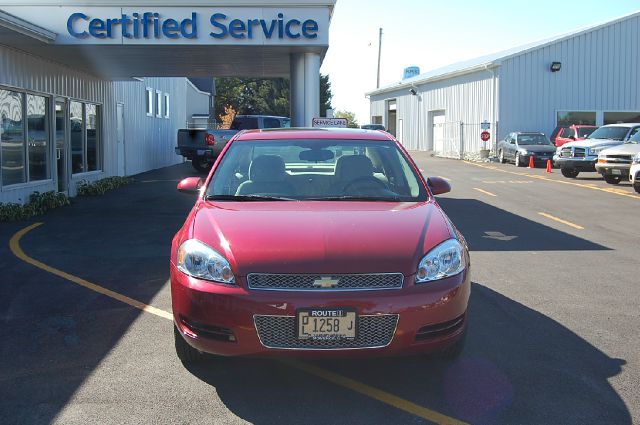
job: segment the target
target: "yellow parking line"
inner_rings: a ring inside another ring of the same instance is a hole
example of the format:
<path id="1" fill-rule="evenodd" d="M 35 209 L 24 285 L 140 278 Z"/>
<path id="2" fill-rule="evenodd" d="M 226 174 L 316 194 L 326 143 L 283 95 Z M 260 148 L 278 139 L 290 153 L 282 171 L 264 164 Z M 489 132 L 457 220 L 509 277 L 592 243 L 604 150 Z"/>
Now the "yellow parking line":
<path id="1" fill-rule="evenodd" d="M 585 188 L 614 194 L 640 200 L 640 196 L 629 193 L 621 189 L 613 188 L 603 188 L 595 186 L 592 184 L 577 183 L 572 181 L 558 180 L 539 175 L 504 170 L 494 166 L 488 166 L 468 161 L 462 161 L 468 164 L 482 168 L 501 172 L 515 175 L 524 176 L 541 180 L 551 182 Z"/>
<path id="2" fill-rule="evenodd" d="M 559 218 L 549 214 L 541 212 L 537 213 L 542 216 L 574 228 L 579 230 L 583 230 L 585 228 L 584 227 Z"/>
<path id="3" fill-rule="evenodd" d="M 482 193 L 493 197 L 497 197 L 498 196 L 492 193 L 479 188 L 473 188 L 473 189 Z"/>
<path id="4" fill-rule="evenodd" d="M 96 292 L 129 305 L 133 307 L 141 310 L 169 320 L 173 320 L 172 314 L 168 312 L 146 304 L 93 283 L 50 266 L 32 258 L 25 254 L 20 245 L 20 241 L 23 236 L 32 230 L 42 225 L 44 223 L 35 223 L 17 232 L 10 240 L 9 245 L 11 250 L 14 255 L 23 261 L 40 269 Z"/>
<path id="5" fill-rule="evenodd" d="M 439 424 L 464 425 L 465 423 L 416 404 L 384 391 L 338 374 L 315 366 L 297 361 L 283 360 L 284 363 L 336 384 L 367 396 L 406 412 Z M 27 255 L 20 246 L 21 239 L 28 233 L 44 223 L 35 223 L 15 233 L 10 240 L 9 244 L 11 252 L 19 259 L 40 269 L 91 290 L 146 312 L 168 320 L 174 320 L 171 312 L 165 311 L 149 305 L 101 286 L 47 265 Z"/>
<path id="6" fill-rule="evenodd" d="M 352 390 L 419 417 L 428 420 L 437 424 L 458 425 L 466 424 L 464 422 L 416 404 L 384 391 L 338 374 L 315 366 L 310 364 L 292 360 L 283 360 L 284 363 L 338 385 Z"/>

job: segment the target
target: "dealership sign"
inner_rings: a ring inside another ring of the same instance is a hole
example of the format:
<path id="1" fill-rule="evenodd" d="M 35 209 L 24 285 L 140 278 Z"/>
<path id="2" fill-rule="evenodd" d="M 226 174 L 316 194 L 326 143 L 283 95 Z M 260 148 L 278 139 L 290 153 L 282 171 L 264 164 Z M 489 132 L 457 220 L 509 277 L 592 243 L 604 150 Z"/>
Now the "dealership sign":
<path id="1" fill-rule="evenodd" d="M 348 120 L 345 118 L 313 118 L 312 123 L 312 127 L 321 128 L 344 128 L 348 127 Z"/>
<path id="2" fill-rule="evenodd" d="M 197 39 L 200 35 L 198 24 L 198 12 L 192 12 L 189 17 L 182 19 L 176 19 L 165 16 L 157 12 L 135 12 L 130 15 L 123 13 L 116 17 L 104 18 L 94 17 L 82 12 L 75 12 L 70 15 L 67 21 L 67 31 L 72 37 L 81 39 L 91 37 L 99 39 L 111 39 L 119 37 L 127 39 L 153 38 L 158 39 L 162 38 L 175 39 L 181 38 L 192 39 Z M 252 39 L 256 36 L 262 36 L 266 39 L 276 38 L 281 39 L 314 39 L 318 37 L 319 23 L 312 19 L 303 20 L 285 17 L 285 13 L 279 13 L 272 19 L 241 19 L 233 18 L 223 13 L 213 13 L 209 18 L 209 28 L 202 31 L 207 36 L 217 39 L 223 39 L 229 37 L 236 39 Z"/>
<path id="3" fill-rule="evenodd" d="M 88 6 L 80 8 L 76 6 L 9 6 L 1 6 L 4 12 L 11 14 L 56 33 L 56 44 L 135 45 L 265 45 L 328 46 L 328 31 L 330 20 L 330 8 L 317 6 L 307 7 L 284 6 L 242 7 L 223 6 L 219 7 L 182 6 L 145 8 L 137 7 Z"/>

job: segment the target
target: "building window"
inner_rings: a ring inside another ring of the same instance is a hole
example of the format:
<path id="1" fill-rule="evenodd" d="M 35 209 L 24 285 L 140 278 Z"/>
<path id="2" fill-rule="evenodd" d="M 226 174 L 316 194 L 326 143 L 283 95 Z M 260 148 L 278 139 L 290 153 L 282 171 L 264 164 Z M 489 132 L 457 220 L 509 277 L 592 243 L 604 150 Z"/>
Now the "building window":
<path id="1" fill-rule="evenodd" d="M 153 89 L 149 88 L 146 88 L 146 115 L 149 116 L 153 116 Z"/>
<path id="2" fill-rule="evenodd" d="M 73 101 L 70 105 L 70 127 L 72 158 L 72 173 L 75 174 L 92 171 L 96 171 L 100 169 L 101 140 L 100 133 L 100 107 L 97 105 Z"/>
<path id="3" fill-rule="evenodd" d="M 371 123 L 374 124 L 382 124 L 383 122 L 383 117 L 381 116 L 372 116 L 371 119 Z"/>
<path id="4" fill-rule="evenodd" d="M 557 125 L 596 125 L 596 111 L 557 111 Z"/>
<path id="5" fill-rule="evenodd" d="M 2 182 L 3 186 L 22 183 L 26 182 L 25 168 L 24 141 L 25 136 L 23 106 L 23 94 L 17 92 L 5 90 L 0 90 L 0 136 L 1 148 L 0 152 L 2 172 Z"/>
<path id="6" fill-rule="evenodd" d="M 156 91 L 156 117 L 161 118 L 162 116 L 162 99 L 163 101 L 162 92 L 160 91 Z"/>
<path id="7" fill-rule="evenodd" d="M 635 123 L 640 122 L 640 112 L 604 112 L 604 125 L 610 124 L 627 123 Z"/>
<path id="8" fill-rule="evenodd" d="M 170 119 L 170 98 L 168 93 L 165 93 L 164 96 L 164 117 L 168 119 L 169 117 Z"/>
<path id="9" fill-rule="evenodd" d="M 29 181 L 45 180 L 49 178 L 48 155 L 49 140 L 50 136 L 49 134 L 47 98 L 40 96 L 27 94 L 27 138 Z"/>

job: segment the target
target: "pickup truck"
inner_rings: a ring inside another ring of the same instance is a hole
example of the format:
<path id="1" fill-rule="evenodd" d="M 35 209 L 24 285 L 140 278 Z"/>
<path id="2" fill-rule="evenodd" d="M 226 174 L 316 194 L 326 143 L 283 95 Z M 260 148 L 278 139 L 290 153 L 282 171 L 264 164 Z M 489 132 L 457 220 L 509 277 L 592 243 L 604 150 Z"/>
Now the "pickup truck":
<path id="1" fill-rule="evenodd" d="M 554 159 L 554 164 L 561 169 L 562 175 L 568 178 L 576 178 L 580 172 L 592 172 L 596 171 L 596 165 L 600 152 L 606 149 L 622 144 L 634 136 L 640 129 L 640 123 L 622 123 L 616 124 L 606 125 L 597 129 L 584 140 L 567 143 L 557 149 Z"/>
<path id="2" fill-rule="evenodd" d="M 634 160 L 640 152 L 640 132 L 637 132 L 634 136 L 623 144 L 603 150 L 598 156 L 596 166 L 596 171 L 600 173 L 608 184 L 616 185 L 628 179 L 630 174 L 630 170 Z"/>
<path id="3" fill-rule="evenodd" d="M 237 115 L 228 130 L 213 129 L 206 125 L 194 125 L 187 128 L 178 130 L 177 139 L 177 146 L 175 149 L 176 154 L 180 155 L 191 161 L 194 168 L 200 172 L 208 172 L 218 156 L 226 145 L 239 131 L 253 129 L 282 128 L 289 128 L 291 122 L 290 118 L 273 116 L 255 115 Z"/>

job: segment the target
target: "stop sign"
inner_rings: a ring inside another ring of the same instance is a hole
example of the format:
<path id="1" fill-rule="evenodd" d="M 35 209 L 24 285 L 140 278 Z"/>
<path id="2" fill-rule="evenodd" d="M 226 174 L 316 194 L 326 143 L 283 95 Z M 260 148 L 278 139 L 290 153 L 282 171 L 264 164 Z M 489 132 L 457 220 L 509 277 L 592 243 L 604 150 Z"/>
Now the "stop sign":
<path id="1" fill-rule="evenodd" d="M 486 131 L 483 131 L 481 134 L 481 140 L 485 142 L 490 140 L 491 137 L 490 132 Z"/>

